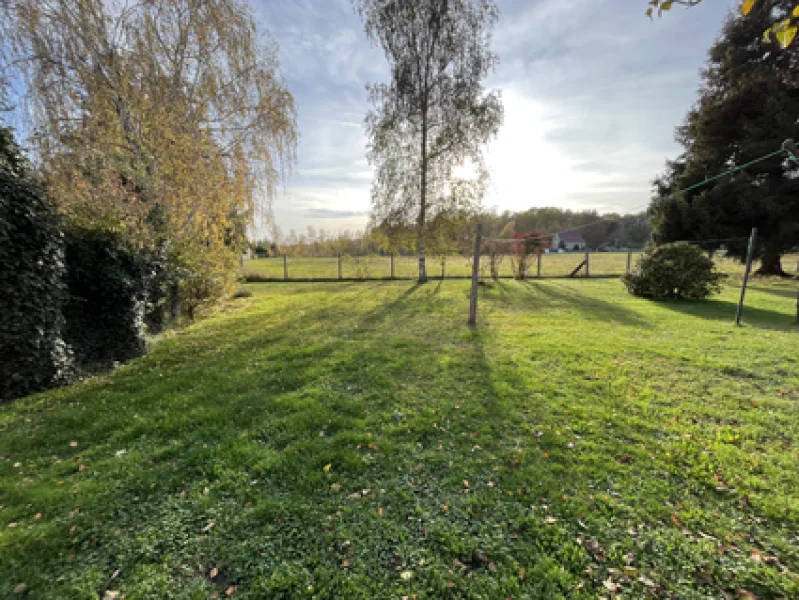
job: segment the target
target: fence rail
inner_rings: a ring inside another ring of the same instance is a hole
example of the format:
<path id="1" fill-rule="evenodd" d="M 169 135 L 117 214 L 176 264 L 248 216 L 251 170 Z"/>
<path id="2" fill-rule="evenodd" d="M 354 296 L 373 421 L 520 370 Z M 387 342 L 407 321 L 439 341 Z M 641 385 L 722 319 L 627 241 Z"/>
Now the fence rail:
<path id="1" fill-rule="evenodd" d="M 418 277 L 418 257 L 406 255 L 381 255 L 309 257 L 284 256 L 244 260 L 242 270 L 246 281 L 307 281 L 366 280 L 412 280 Z M 634 266 L 641 250 L 619 252 L 571 252 L 542 254 L 539 261 L 535 256 L 530 257 L 526 274 L 527 278 L 566 278 L 587 259 L 588 263 L 580 268 L 573 276 L 597 278 L 620 276 Z M 425 260 L 429 279 L 466 279 L 471 277 L 473 258 L 469 256 L 453 255 L 440 256 L 431 255 Z M 499 278 L 514 278 L 514 255 L 502 255 L 497 266 Z M 481 277 L 491 278 L 489 256 L 481 254 L 480 265 Z"/>

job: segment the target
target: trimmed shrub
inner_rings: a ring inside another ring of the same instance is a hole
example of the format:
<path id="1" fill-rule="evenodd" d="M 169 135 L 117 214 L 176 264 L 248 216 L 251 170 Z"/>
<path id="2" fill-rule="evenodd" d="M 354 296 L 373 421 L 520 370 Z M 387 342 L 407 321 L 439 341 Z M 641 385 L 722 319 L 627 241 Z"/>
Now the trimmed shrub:
<path id="1" fill-rule="evenodd" d="M 714 263 L 699 247 L 685 242 L 649 247 L 639 261 L 636 270 L 622 277 L 622 281 L 630 293 L 637 296 L 656 300 L 679 299 L 687 299 L 700 300 L 720 291 L 720 285 L 725 276 L 717 271 Z"/>
<path id="2" fill-rule="evenodd" d="M 123 361 L 142 355 L 145 350 L 145 333 L 144 320 L 150 269 L 143 255 L 128 244 L 119 234 L 107 231 L 73 228 L 66 232 L 66 255 L 68 298 L 64 310 L 66 320 L 65 339 L 71 348 L 77 364 L 86 369 L 111 366 L 114 362 Z"/>
<path id="3" fill-rule="evenodd" d="M 65 295 L 63 280 L 63 242 L 57 210 L 33 177 L 28 164 L 23 158 L 8 129 L 0 127 L 0 291 L 0 401 L 9 400 L 50 387 L 67 380 L 70 372 L 69 354 L 62 339 L 63 319 L 61 310 Z"/>

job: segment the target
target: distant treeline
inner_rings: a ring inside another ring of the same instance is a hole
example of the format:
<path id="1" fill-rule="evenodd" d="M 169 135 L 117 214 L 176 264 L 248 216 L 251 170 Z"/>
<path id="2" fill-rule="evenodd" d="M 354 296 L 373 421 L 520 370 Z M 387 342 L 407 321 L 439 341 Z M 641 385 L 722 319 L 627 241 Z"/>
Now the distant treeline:
<path id="1" fill-rule="evenodd" d="M 594 210 L 576 211 L 553 207 L 546 207 L 517 212 L 484 212 L 477 214 L 439 215 L 428 223 L 427 250 L 429 254 L 470 252 L 473 243 L 475 226 L 478 222 L 483 224 L 484 237 L 511 239 L 514 234 L 532 231 L 543 231 L 549 235 L 578 228 L 589 249 L 641 248 L 649 241 L 650 233 L 646 212 L 623 215 L 613 213 L 601 214 Z M 390 226 L 386 224 L 371 224 L 364 230 L 345 230 L 334 233 L 309 226 L 305 232 L 290 231 L 276 240 L 266 239 L 256 241 L 252 246 L 253 252 L 261 256 L 274 256 L 284 254 L 292 256 L 331 256 L 339 254 L 412 254 L 416 252 L 416 228 L 409 225 Z"/>

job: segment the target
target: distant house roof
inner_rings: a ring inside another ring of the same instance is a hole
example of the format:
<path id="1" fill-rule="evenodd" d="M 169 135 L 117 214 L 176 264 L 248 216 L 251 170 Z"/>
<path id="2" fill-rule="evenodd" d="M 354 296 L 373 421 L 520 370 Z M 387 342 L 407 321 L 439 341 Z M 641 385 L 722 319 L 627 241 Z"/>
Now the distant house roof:
<path id="1" fill-rule="evenodd" d="M 581 243 L 584 241 L 580 231 L 578 230 L 570 230 L 568 231 L 559 232 L 558 235 L 560 241 L 566 242 Z"/>

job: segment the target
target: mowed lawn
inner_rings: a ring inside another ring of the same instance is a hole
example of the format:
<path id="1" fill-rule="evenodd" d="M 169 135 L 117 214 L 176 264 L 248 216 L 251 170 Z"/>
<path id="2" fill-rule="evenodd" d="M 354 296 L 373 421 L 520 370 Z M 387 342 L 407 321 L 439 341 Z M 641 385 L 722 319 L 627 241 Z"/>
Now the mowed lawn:
<path id="1" fill-rule="evenodd" d="M 149 355 L 102 377 L 0 406 L 0 597 L 61 598 L 442 598 L 799 598 L 799 328 L 794 325 L 796 285 L 756 282 L 747 297 L 746 327 L 733 327 L 736 288 L 707 303 L 653 303 L 629 297 L 616 279 L 498 283 L 481 289 L 480 326 L 467 328 L 468 281 L 286 284 L 252 284 L 253 297 L 233 301 L 219 314 L 159 341 Z"/>

